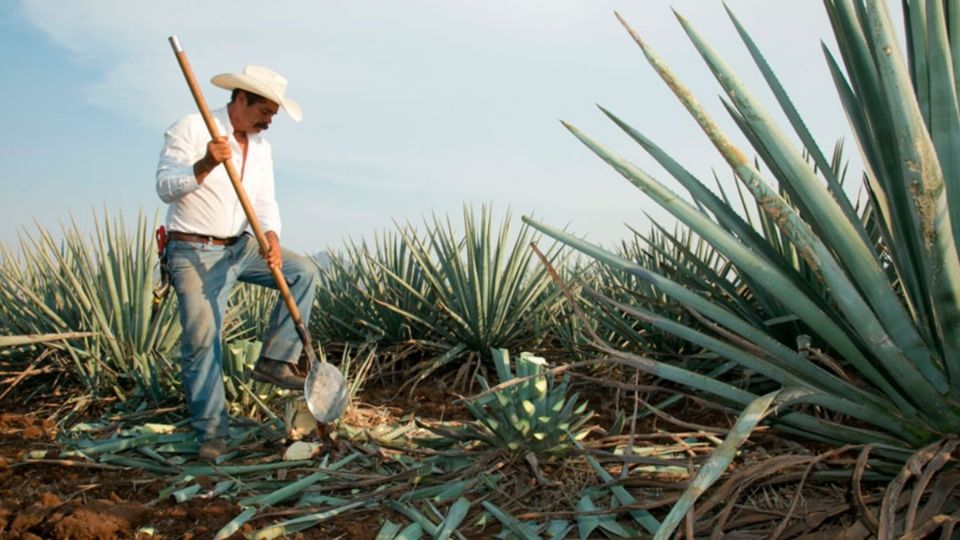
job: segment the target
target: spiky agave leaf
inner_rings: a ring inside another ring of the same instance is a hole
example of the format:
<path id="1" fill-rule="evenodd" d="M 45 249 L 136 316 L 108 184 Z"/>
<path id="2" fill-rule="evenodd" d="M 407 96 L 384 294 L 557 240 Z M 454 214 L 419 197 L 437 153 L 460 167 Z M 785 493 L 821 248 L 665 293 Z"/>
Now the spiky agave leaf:
<path id="1" fill-rule="evenodd" d="M 490 348 L 528 344 L 536 340 L 539 329 L 534 320 L 546 320 L 550 314 L 559 309 L 560 295 L 557 290 L 550 293 L 551 281 L 545 269 L 532 266 L 530 245 L 537 237 L 525 224 L 515 235 L 510 235 L 510 213 L 506 215 L 499 228 L 495 229 L 492 209 L 484 206 L 477 217 L 468 207 L 464 209 L 462 234 L 458 233 L 450 221 L 435 216 L 432 224 L 426 227 L 425 240 L 413 233 L 412 226 L 400 230 L 411 256 L 418 264 L 429 293 L 420 306 L 424 311 L 418 318 L 433 322 L 432 330 L 448 345 L 465 344 L 470 350 L 483 354 Z M 387 273 L 391 280 L 398 286 L 412 292 L 416 288 L 400 275 Z M 558 260 L 559 249 L 554 245 L 547 254 L 552 261 Z"/>
<path id="2" fill-rule="evenodd" d="M 365 241 L 358 242 L 348 241 L 343 251 L 331 254 L 329 267 L 321 267 L 321 281 L 315 301 L 317 317 L 312 317 L 312 330 L 321 336 L 340 341 L 362 342 L 371 341 L 387 345 L 405 342 L 415 338 L 427 340 L 436 338 L 433 330 L 434 321 L 420 319 L 426 314 L 422 304 L 431 304 L 430 293 L 427 289 L 418 263 L 411 255 L 399 231 L 388 231 L 376 235 L 372 246 Z"/>
<path id="3" fill-rule="evenodd" d="M 125 397 L 132 386 L 135 394 L 155 400 L 164 399 L 177 379 L 177 370 L 170 360 L 180 333 L 175 301 L 168 301 L 154 309 L 153 289 L 157 257 L 153 234 L 157 218 L 150 222 L 142 212 L 138 215 L 134 231 L 129 232 L 122 216 L 112 219 L 105 211 L 103 216 L 94 215 L 96 230 L 90 237 L 82 233 L 76 223 L 62 228 L 62 239 L 58 242 L 50 232 L 38 225 L 36 234 L 21 235 L 21 258 L 13 257 L 6 247 L 0 271 L 0 325 L 17 334 L 37 334 L 61 332 L 92 332 L 94 336 L 62 344 L 51 342 L 49 346 L 62 351 L 70 358 L 90 391 L 98 394 L 107 391 Z"/>
<path id="4" fill-rule="evenodd" d="M 731 274 L 743 278 L 756 293 L 773 299 L 802 324 L 796 330 L 814 337 L 816 347 L 840 360 L 846 382 L 791 349 L 794 336 L 779 336 L 753 317 L 736 311 L 737 303 L 718 304 L 700 294 L 709 284 L 692 285 L 665 278 L 661 270 L 641 267 L 549 227 L 526 220 L 545 233 L 612 265 L 624 268 L 716 324 L 714 339 L 636 308 L 632 313 L 762 373 L 782 385 L 812 389 L 823 406 L 862 418 L 866 412 L 877 430 L 834 432 L 828 437 L 840 442 L 874 436 L 908 449 L 960 428 L 960 365 L 955 328 L 960 322 L 960 269 L 953 230 L 957 209 L 946 193 L 944 170 L 953 170 L 953 156 L 942 164 L 937 152 L 954 156 L 960 151 L 952 142 L 960 133 L 956 104 L 948 99 L 955 83 L 942 8 L 938 3 L 910 2 L 909 23 L 923 31 L 910 34 L 914 80 L 912 85 L 894 39 L 884 2 L 826 1 L 847 69 L 846 76 L 828 54 L 835 81 L 867 164 L 868 204 L 858 216 L 840 187 L 836 167 L 828 164 L 780 84 L 741 24 L 733 20 L 805 147 L 798 150 L 718 55 L 682 16 L 680 23 L 731 100 L 724 105 L 771 171 L 772 179 L 751 163 L 651 48 L 622 21 L 658 74 L 664 79 L 721 153 L 762 212 L 762 235 L 728 209 L 727 197 L 720 199 L 638 131 L 609 111 L 603 111 L 647 150 L 690 192 L 694 204 L 685 202 L 652 177 L 574 127 L 566 126 L 590 149 L 712 245 L 734 266 Z M 713 381 L 631 356 L 636 365 L 744 406 L 756 398 L 735 393 Z M 803 418 L 807 435 L 822 437 L 829 433 L 819 419 Z"/>

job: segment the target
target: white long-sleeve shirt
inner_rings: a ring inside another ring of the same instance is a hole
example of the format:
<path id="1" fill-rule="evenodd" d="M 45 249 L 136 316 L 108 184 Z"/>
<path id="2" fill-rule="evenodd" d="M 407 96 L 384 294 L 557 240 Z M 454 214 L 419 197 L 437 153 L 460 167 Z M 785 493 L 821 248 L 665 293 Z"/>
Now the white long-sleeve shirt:
<path id="1" fill-rule="evenodd" d="M 205 177 L 202 183 L 197 182 L 192 166 L 205 155 L 207 145 L 211 138 L 200 113 L 184 116 L 165 132 L 165 141 L 160 154 L 157 172 L 156 190 L 161 199 L 169 205 L 166 220 L 168 230 L 225 238 L 241 234 L 249 225 L 238 198 L 231 183 L 225 167 L 219 165 Z M 275 195 L 274 178 L 271 146 L 261 134 L 249 134 L 247 156 L 244 165 L 242 150 L 235 138 L 226 107 L 211 112 L 222 136 L 227 134 L 232 150 L 232 161 L 237 172 L 242 175 L 242 184 L 264 231 L 273 231 L 280 236 L 281 222 Z"/>

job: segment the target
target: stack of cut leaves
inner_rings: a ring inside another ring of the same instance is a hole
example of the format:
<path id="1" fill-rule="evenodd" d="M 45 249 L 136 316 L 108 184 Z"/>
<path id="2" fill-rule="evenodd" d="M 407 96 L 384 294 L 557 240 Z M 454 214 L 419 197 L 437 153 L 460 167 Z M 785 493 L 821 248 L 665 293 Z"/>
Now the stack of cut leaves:
<path id="1" fill-rule="evenodd" d="M 268 447 L 267 442 L 283 436 L 283 430 L 275 423 L 260 425 L 247 423 L 231 426 L 228 442 L 230 451 L 209 464 L 199 463 L 193 459 L 199 446 L 191 431 L 181 429 L 187 420 L 173 424 L 145 423 L 118 430 L 116 424 L 90 423 L 77 425 L 69 432 L 73 449 L 62 456 L 96 460 L 100 463 L 126 468 L 133 468 L 171 476 L 170 485 L 160 492 L 160 499 L 171 498 L 179 504 L 195 499 L 221 497 L 236 501 L 244 510 L 217 534 L 217 538 L 226 538 L 260 511 L 280 502 L 299 497 L 302 503 L 305 499 L 304 489 L 326 478 L 363 455 L 359 453 L 350 454 L 331 464 L 328 456 L 317 463 L 308 459 L 292 460 Z M 315 469 L 313 473 L 294 480 L 285 480 L 284 476 L 305 468 Z M 106 429 L 113 431 L 113 437 L 95 440 L 83 435 L 98 433 Z M 312 525 L 326 518 L 322 516 L 301 516 L 301 525 L 313 518 Z M 362 505 L 358 503 L 327 513 L 333 515 Z M 261 531 L 257 538 L 273 538 L 279 535 Z M 201 476 L 213 481 L 211 488 L 204 488 Z"/>
<path id="2" fill-rule="evenodd" d="M 731 360 L 776 384 L 780 389 L 763 397 L 718 378 L 706 377 L 669 364 L 625 354 L 598 343 L 626 364 L 694 389 L 716 404 L 746 408 L 739 422 L 713 463 L 700 469 L 699 490 L 713 482 L 760 419 L 776 410 L 775 424 L 785 432 L 831 444 L 874 444 L 870 469 L 894 473 L 916 449 L 960 430 L 960 231 L 960 112 L 957 99 L 959 34 L 956 5 L 938 0 L 915 0 L 904 3 L 908 51 L 903 55 L 885 1 L 829 0 L 825 2 L 845 70 L 825 48 L 827 62 L 863 158 L 867 200 L 858 211 L 756 44 L 731 13 L 734 24 L 800 141 L 800 149 L 700 34 L 681 16 L 679 22 L 726 93 L 723 105 L 768 169 L 766 174 L 729 138 L 660 57 L 621 19 L 655 71 L 671 88 L 727 162 L 764 217 L 762 234 L 652 140 L 610 111 L 602 111 L 663 166 L 689 193 L 692 204 L 644 171 L 574 127 L 566 127 L 593 152 L 713 246 L 732 264 L 731 279 L 741 280 L 751 295 L 769 307 L 759 322 L 700 292 L 573 236 L 527 219 L 534 227 L 610 265 L 638 276 L 709 323 L 704 330 L 681 325 L 641 306 L 608 301 L 622 311 Z M 698 494 L 693 491 L 678 503 L 657 537 L 667 538 Z M 798 411 L 798 404 L 810 404 L 854 420 L 837 421 Z M 786 317 L 799 329 L 788 339 L 770 329 Z"/>
<path id="3" fill-rule="evenodd" d="M 303 406 L 290 405 L 284 422 L 274 419 L 262 424 L 235 418 L 228 442 L 229 452 L 209 464 L 196 461 L 199 444 L 178 412 L 144 410 L 77 425 L 60 433 L 67 451 L 58 457 L 98 463 L 97 467 L 139 469 L 168 480 L 158 498 L 180 504 L 216 498 L 236 503 L 238 511 L 215 536 L 222 539 L 241 531 L 247 538 L 277 538 L 310 528 L 343 513 L 369 513 L 382 522 L 378 538 L 455 538 L 483 536 L 503 538 L 560 538 L 577 533 L 583 538 L 600 529 L 609 537 L 628 538 L 656 530 L 658 522 L 649 511 L 637 508 L 641 499 L 651 500 L 663 490 L 626 489 L 614 480 L 615 468 L 675 481 L 686 479 L 689 455 L 704 456 L 714 449 L 717 441 L 713 436 L 688 434 L 682 438 L 666 433 L 639 439 L 620 433 L 622 418 L 604 439 L 586 442 L 588 415 L 564 379 L 558 385 L 542 359 L 525 353 L 512 364 L 507 351 L 495 351 L 502 384 L 470 402 L 481 423 L 474 430 L 464 430 L 464 424 L 409 416 L 362 429 L 343 421 L 323 440 Z M 436 434 L 474 434 L 480 439 L 440 437 Z M 498 429 L 498 420 L 511 421 L 515 427 L 508 431 Z M 556 511 L 568 513 L 572 519 L 550 517 Z M 41 462 L 51 456 L 31 455 L 27 459 Z M 578 470 L 572 479 L 564 477 L 563 470 Z"/>

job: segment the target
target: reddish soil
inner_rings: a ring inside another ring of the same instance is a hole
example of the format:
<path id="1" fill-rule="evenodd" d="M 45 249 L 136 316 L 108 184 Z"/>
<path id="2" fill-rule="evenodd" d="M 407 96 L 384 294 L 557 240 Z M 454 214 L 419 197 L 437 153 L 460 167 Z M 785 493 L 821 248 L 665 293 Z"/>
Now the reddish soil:
<path id="1" fill-rule="evenodd" d="M 406 391 L 398 393 L 395 387 L 379 386 L 367 389 L 363 392 L 362 401 L 376 407 L 386 407 L 397 417 L 410 414 L 420 417 L 446 421 L 473 419 L 470 414 L 461 404 L 455 403 L 461 397 L 442 386 L 425 384 L 417 387 L 412 396 Z"/>
<path id="2" fill-rule="evenodd" d="M 192 499 L 189 504 L 178 504 L 169 497 L 160 499 L 160 492 L 169 486 L 169 478 L 138 470 L 109 470 L 78 462 L 23 463 L 29 452 L 45 451 L 53 459 L 61 449 L 56 442 L 56 420 L 63 415 L 61 406 L 68 396 L 42 395 L 28 403 L 18 400 L 15 393 L 0 402 L 0 539 L 43 539 L 52 538 L 80 540 L 142 538 L 196 540 L 210 538 L 242 510 L 235 504 L 221 499 Z M 412 395 L 407 392 L 397 393 L 395 386 L 378 385 L 364 390 L 360 403 L 395 419 L 411 414 L 424 418 L 449 421 L 470 419 L 470 414 L 457 401 L 460 396 L 438 384 L 418 386 Z M 409 521 L 380 508 L 349 513 L 297 534 L 293 538 L 316 539 L 373 539 L 387 516 L 396 523 Z M 588 395 L 592 408 L 603 416 L 610 415 L 604 408 L 604 396 Z M 250 532 L 277 520 L 269 517 L 248 522 L 240 532 Z M 152 537 L 137 531 L 142 528 L 153 528 Z M 361 425 L 364 418 L 354 418 Z"/>
<path id="3" fill-rule="evenodd" d="M 66 539 L 81 540 L 137 538 L 202 540 L 210 538 L 242 510 L 229 500 L 196 498 L 185 504 L 178 504 L 170 497 L 160 497 L 161 491 L 169 488 L 171 477 L 137 470 L 119 470 L 97 464 L 52 459 L 61 450 L 57 445 L 57 425 L 74 405 L 69 395 L 45 392 L 35 387 L 26 399 L 14 392 L 0 400 L 0 539 Z M 366 389 L 361 396 L 362 412 L 350 412 L 344 419 L 354 427 L 374 427 L 384 417 L 394 422 L 411 414 L 429 420 L 467 420 L 470 414 L 457 402 L 460 396 L 438 384 L 419 386 L 413 394 L 396 392 L 396 386 L 380 385 Z M 374 539 L 386 518 L 396 523 L 409 523 L 408 519 L 381 508 L 348 512 L 291 537 L 303 539 Z M 547 478 L 560 480 L 560 486 L 531 494 L 524 502 L 544 511 L 561 511 L 572 508 L 577 502 L 565 499 L 596 478 L 586 465 L 582 467 L 542 464 Z M 615 412 L 613 392 L 588 385 L 580 395 L 597 414 L 593 424 L 611 426 Z M 680 411 L 687 422 L 723 427 L 730 426 L 731 418 L 721 412 L 690 403 Z M 746 466 L 768 457 L 767 449 L 775 453 L 780 439 L 764 440 L 765 427 L 742 450 L 745 457 L 738 466 Z M 250 520 L 239 532 L 252 532 L 277 521 L 284 508 L 278 508 L 276 513 Z M 816 492 L 826 498 L 819 503 L 844 505 L 844 492 L 828 487 Z M 637 433 L 649 433 L 669 421 L 649 415 L 638 425 Z M 48 451 L 48 462 L 25 463 L 26 458 L 40 459 L 40 451 Z M 789 502 L 792 492 L 785 488 L 782 499 Z M 637 478 L 653 487 L 657 479 Z M 519 516 L 524 508 L 512 507 L 508 510 Z M 526 477 L 514 479 L 518 485 L 526 486 Z M 208 489 L 213 484 L 206 479 L 197 479 Z M 483 534 L 487 538 L 498 529 L 494 526 Z M 529 474 L 525 466 L 516 470 Z M 100 416 L 91 412 L 89 420 Z M 537 482 L 531 476 L 530 487 Z"/>
<path id="4" fill-rule="evenodd" d="M 210 538 L 224 525 L 241 512 L 237 505 L 220 499 L 194 499 L 188 504 L 176 504 L 171 498 L 159 499 L 159 492 L 170 484 L 168 478 L 137 470 L 107 470 L 67 463 L 23 463 L 29 452 L 48 450 L 51 457 L 57 454 L 55 422 L 48 418 L 58 410 L 53 403 L 13 404 L 9 398 L 0 403 L 0 538 L 32 540 L 43 539 L 96 540 L 139 538 L 196 540 Z M 293 538 L 316 539 L 373 539 L 380 528 L 385 512 L 380 509 L 352 512 L 297 534 Z M 250 532 L 277 520 L 266 518 L 249 522 L 240 532 Z M 407 406 L 424 399 L 419 394 L 410 399 L 397 398 L 390 406 Z M 137 531 L 143 527 L 153 527 L 152 537 Z M 365 402 L 381 405 L 374 395 Z"/>

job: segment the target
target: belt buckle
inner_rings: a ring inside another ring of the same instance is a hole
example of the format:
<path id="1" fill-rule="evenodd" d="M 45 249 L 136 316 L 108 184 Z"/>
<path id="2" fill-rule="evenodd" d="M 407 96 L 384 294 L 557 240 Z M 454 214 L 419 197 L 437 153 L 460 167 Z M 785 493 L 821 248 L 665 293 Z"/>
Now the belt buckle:
<path id="1" fill-rule="evenodd" d="M 206 237 L 207 241 L 207 245 L 210 246 L 216 245 L 214 243 L 214 237 L 212 236 L 208 236 Z"/>

